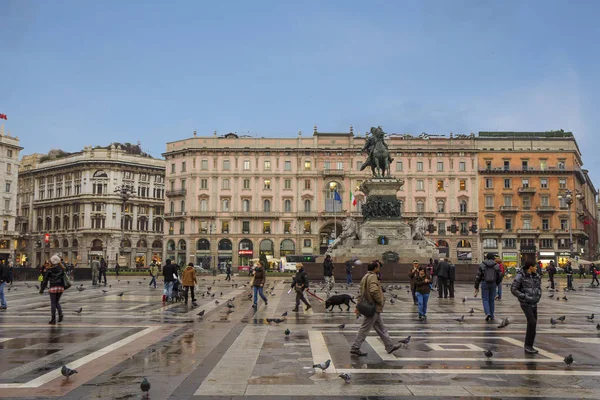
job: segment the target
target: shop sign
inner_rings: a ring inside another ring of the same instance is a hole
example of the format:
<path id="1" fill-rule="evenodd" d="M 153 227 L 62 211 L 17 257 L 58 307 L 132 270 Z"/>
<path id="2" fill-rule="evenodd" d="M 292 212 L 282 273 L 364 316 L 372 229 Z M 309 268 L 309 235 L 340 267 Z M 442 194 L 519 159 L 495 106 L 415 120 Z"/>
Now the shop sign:
<path id="1" fill-rule="evenodd" d="M 517 262 L 518 260 L 518 256 L 516 252 L 506 252 L 502 253 L 502 261 L 505 262 Z"/>
<path id="2" fill-rule="evenodd" d="M 240 255 L 253 255 L 253 250 L 239 250 L 238 253 Z"/>
<path id="3" fill-rule="evenodd" d="M 555 256 L 555 252 L 539 252 L 540 256 L 554 257 Z"/>

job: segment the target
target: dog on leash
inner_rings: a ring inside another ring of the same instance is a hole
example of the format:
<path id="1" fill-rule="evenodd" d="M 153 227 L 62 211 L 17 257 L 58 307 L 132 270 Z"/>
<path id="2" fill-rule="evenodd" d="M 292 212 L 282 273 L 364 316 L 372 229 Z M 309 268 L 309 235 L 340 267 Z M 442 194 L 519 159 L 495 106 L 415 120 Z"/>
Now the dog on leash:
<path id="1" fill-rule="evenodd" d="M 332 311 L 335 306 L 339 307 L 340 311 L 344 311 L 341 307 L 342 304 L 344 304 L 348 307 L 346 311 L 350 311 L 350 302 L 356 304 L 351 296 L 347 294 L 341 294 L 339 295 L 335 295 L 328 298 L 325 303 L 325 308 L 328 309 L 331 307 L 331 309 L 327 311 Z"/>

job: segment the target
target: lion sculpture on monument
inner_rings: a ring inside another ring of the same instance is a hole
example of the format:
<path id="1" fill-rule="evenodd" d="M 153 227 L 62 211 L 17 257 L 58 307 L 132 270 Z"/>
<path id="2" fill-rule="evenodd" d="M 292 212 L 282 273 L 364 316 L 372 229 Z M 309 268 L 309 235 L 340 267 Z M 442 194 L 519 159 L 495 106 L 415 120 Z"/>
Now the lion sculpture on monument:
<path id="1" fill-rule="evenodd" d="M 425 218 L 420 216 L 411 224 L 412 232 L 412 236 L 413 240 L 423 240 L 429 245 L 436 247 L 435 242 L 425 236 L 425 232 L 427 231 L 428 224 Z"/>
<path id="2" fill-rule="evenodd" d="M 342 231 L 340 235 L 330 244 L 325 254 L 329 254 L 342 243 L 347 241 L 347 240 L 356 238 L 358 232 L 357 225 L 356 221 L 352 217 L 348 217 L 343 220 L 342 225 Z"/>

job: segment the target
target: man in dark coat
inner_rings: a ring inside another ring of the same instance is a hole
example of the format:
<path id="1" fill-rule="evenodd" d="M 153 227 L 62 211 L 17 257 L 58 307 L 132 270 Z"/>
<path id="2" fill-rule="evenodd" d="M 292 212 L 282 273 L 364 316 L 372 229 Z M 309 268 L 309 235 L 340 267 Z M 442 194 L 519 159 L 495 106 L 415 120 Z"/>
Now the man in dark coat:
<path id="1" fill-rule="evenodd" d="M 535 263 L 531 262 L 526 262 L 522 270 L 518 271 L 517 275 L 514 280 L 511 286 L 511 293 L 518 298 L 521 307 L 527 319 L 527 327 L 524 346 L 525 352 L 529 354 L 536 354 L 539 352 L 533 347 L 536 334 L 537 316 L 537 307 L 542 295 L 541 282 L 541 278 L 537 273 L 537 267 Z"/>
<path id="2" fill-rule="evenodd" d="M 448 298 L 448 283 L 450 276 L 450 267 L 444 258 L 440 258 L 437 268 L 437 273 L 438 281 L 437 279 L 438 289 L 438 298 Z"/>

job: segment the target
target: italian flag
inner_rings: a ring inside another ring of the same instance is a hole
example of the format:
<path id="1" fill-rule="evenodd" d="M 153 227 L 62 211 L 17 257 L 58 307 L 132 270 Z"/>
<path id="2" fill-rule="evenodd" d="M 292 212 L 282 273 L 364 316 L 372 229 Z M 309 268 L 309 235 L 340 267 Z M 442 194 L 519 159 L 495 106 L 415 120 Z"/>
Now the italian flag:
<path id="1" fill-rule="evenodd" d="M 350 192 L 350 203 L 351 205 L 356 206 L 357 202 L 356 199 L 353 194 L 351 190 Z"/>

